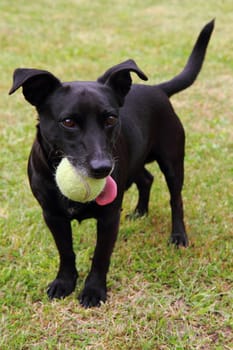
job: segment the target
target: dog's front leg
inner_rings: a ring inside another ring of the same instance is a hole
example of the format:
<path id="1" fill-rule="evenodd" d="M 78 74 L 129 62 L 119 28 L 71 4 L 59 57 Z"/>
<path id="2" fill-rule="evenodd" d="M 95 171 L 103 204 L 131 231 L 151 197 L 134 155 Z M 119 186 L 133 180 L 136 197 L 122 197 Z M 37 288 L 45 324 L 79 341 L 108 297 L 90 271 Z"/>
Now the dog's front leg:
<path id="1" fill-rule="evenodd" d="M 91 270 L 85 282 L 85 286 L 79 297 L 80 304 L 86 308 L 96 306 L 100 306 L 100 302 L 105 302 L 107 297 L 106 276 L 109 268 L 111 255 L 112 253 L 117 236 L 119 226 L 120 214 L 120 209 L 116 213 L 109 211 L 107 215 L 105 215 L 98 219 L 97 224 L 97 242 L 92 263 Z"/>
<path id="2" fill-rule="evenodd" d="M 72 245 L 72 234 L 70 221 L 64 217 L 56 216 L 44 212 L 44 218 L 46 223 L 48 227 L 52 233 L 60 256 L 60 265 L 56 279 L 49 285 L 47 292 L 50 299 L 57 298 L 63 298 L 67 296 L 72 293 L 75 288 L 78 275 L 75 265 L 75 256 Z"/>

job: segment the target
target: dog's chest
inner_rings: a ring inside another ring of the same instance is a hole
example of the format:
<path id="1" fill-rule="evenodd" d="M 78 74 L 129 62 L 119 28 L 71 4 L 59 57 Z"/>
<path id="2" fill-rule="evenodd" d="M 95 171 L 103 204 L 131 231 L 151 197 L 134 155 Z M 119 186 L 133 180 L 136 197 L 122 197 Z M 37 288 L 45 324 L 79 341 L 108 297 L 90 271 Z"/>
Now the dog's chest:
<path id="1" fill-rule="evenodd" d="M 82 204 L 83 203 L 78 203 L 71 201 L 65 201 L 65 203 L 63 203 L 63 209 L 70 220 L 76 219 L 77 220 L 80 222 L 88 218 L 91 218 L 96 217 L 95 208 L 95 204 L 91 203 L 93 202 Z"/>

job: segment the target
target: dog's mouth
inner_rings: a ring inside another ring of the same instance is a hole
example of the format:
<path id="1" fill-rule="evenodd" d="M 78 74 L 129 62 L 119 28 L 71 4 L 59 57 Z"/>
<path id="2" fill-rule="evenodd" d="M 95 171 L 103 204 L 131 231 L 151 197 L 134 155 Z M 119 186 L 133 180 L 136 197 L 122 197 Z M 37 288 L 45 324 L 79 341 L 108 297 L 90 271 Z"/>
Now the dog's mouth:
<path id="1" fill-rule="evenodd" d="M 117 185 L 114 179 L 109 175 L 106 179 L 106 183 L 104 188 L 102 192 L 98 196 L 95 200 L 98 205 L 103 206 L 112 203 L 115 199 L 117 195 Z"/>

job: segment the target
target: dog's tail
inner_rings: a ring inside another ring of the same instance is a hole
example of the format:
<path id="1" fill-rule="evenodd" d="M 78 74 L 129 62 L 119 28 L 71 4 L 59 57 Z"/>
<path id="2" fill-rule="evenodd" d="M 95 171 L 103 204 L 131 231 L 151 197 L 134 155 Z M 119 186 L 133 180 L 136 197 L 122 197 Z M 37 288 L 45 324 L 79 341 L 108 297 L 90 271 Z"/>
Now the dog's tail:
<path id="1" fill-rule="evenodd" d="M 188 87 L 193 84 L 199 73 L 201 69 L 205 56 L 206 51 L 212 32 L 214 28 L 214 20 L 205 25 L 200 33 L 194 46 L 190 56 L 182 72 L 170 80 L 162 83 L 157 86 L 162 89 L 167 95 L 169 97 Z"/>

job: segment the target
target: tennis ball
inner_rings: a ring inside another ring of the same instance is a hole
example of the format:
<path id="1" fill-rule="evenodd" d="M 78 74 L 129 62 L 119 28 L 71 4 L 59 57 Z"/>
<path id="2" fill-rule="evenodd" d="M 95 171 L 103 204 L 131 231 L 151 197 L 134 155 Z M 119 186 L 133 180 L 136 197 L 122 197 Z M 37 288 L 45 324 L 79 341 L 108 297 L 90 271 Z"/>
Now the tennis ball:
<path id="1" fill-rule="evenodd" d="M 96 179 L 85 176 L 75 168 L 67 158 L 63 158 L 56 169 L 55 178 L 58 187 L 63 195 L 71 200 L 83 203 L 94 200 L 103 190 L 105 186 L 106 182 L 106 178 L 100 179 Z"/>

